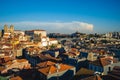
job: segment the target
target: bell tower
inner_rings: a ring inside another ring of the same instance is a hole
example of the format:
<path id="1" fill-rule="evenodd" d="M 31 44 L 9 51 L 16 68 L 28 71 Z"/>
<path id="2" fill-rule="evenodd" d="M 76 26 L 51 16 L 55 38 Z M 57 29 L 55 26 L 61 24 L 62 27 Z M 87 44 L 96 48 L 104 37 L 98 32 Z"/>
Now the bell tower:
<path id="1" fill-rule="evenodd" d="M 10 25 L 10 33 L 14 33 L 14 26 L 12 25 Z"/>
<path id="2" fill-rule="evenodd" d="M 4 27 L 4 33 L 8 32 L 8 25 L 5 24 Z"/>

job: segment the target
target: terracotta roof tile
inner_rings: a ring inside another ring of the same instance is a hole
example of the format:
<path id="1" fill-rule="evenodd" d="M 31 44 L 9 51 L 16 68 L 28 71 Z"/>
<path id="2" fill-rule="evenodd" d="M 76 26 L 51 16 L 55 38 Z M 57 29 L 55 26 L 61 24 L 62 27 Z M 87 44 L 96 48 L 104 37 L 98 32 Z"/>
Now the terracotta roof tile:
<path id="1" fill-rule="evenodd" d="M 14 63 L 11 61 L 7 62 L 3 65 L 10 65 Z"/>
<path id="2" fill-rule="evenodd" d="M 56 73 L 57 73 L 57 70 L 59 72 L 73 68 L 73 66 L 71 66 L 64 64 L 58 64 L 59 68 L 58 70 L 55 64 L 52 65 L 51 65 L 47 67 L 39 69 L 38 71 L 44 74 L 45 75 Z"/>
<path id="3" fill-rule="evenodd" d="M 109 57 L 102 57 L 104 58 L 100 58 L 97 60 L 89 63 L 99 66 L 105 66 L 111 64 L 113 61 L 113 63 L 117 63 L 119 61 L 115 58 Z"/>
<path id="4" fill-rule="evenodd" d="M 44 38 L 48 38 L 45 36 L 41 37 Z"/>
<path id="5" fill-rule="evenodd" d="M 4 67 L 0 67 L 0 72 L 4 70 L 5 68 Z"/>
<path id="6" fill-rule="evenodd" d="M 17 59 L 16 61 L 20 63 L 23 62 L 27 62 L 29 60 L 23 59 Z"/>
<path id="7" fill-rule="evenodd" d="M 10 78 L 10 80 L 24 80 L 19 76 L 14 77 Z"/>
<path id="8" fill-rule="evenodd" d="M 51 41 L 57 40 L 54 38 L 49 38 L 50 42 Z"/>
<path id="9" fill-rule="evenodd" d="M 104 66 L 111 64 L 111 61 L 113 61 L 113 63 L 116 63 L 118 61 L 114 58 L 112 59 L 109 57 L 107 58 L 100 58 L 101 65 Z"/>
<path id="10" fill-rule="evenodd" d="M 12 60 L 12 58 L 8 56 L 4 56 L 6 57 L 0 58 L 1 61 L 2 59 L 2 62 L 7 62 L 11 60 Z"/>
<path id="11" fill-rule="evenodd" d="M 39 67 L 45 67 L 50 66 L 56 64 L 56 63 L 49 61 L 45 61 L 47 62 L 43 62 L 36 65 Z"/>
<path id="12" fill-rule="evenodd" d="M 95 73 L 93 72 L 95 71 L 91 70 L 85 68 L 81 68 L 76 74 L 77 75 L 93 75 Z"/>
<path id="13" fill-rule="evenodd" d="M 102 78 L 98 75 L 93 75 L 95 76 L 91 76 L 87 78 L 81 79 L 82 80 L 102 80 Z"/>

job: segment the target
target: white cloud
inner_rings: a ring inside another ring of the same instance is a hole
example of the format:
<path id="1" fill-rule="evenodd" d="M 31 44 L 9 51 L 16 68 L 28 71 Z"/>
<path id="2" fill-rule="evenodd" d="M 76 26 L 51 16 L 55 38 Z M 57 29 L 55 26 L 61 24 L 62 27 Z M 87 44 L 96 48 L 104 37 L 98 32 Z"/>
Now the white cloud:
<path id="1" fill-rule="evenodd" d="M 93 24 L 91 24 L 83 22 L 78 21 L 66 22 L 35 22 L 26 21 L 22 22 L 12 22 L 0 23 L 3 27 L 5 23 L 6 24 L 9 24 L 7 25 L 13 24 L 14 25 L 16 29 L 26 30 L 27 28 L 27 30 L 34 29 L 44 29 L 48 31 L 49 32 L 56 32 L 69 33 L 77 31 L 84 32 L 92 32 L 94 27 Z"/>

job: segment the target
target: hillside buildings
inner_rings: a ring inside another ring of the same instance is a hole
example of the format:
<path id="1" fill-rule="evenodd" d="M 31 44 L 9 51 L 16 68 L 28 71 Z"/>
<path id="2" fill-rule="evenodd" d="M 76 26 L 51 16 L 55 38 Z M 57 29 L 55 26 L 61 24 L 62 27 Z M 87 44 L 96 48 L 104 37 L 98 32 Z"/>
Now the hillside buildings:
<path id="1" fill-rule="evenodd" d="M 105 79 L 103 80 L 108 80 L 108 78 L 119 80 L 119 76 L 118 75 L 120 74 L 119 70 L 120 64 L 120 44 L 119 35 L 118 33 L 102 35 L 98 34 L 87 34 L 76 32 L 72 34 L 51 33 L 47 35 L 47 32 L 44 30 L 39 30 L 41 29 L 35 30 L 29 30 L 23 31 L 19 30 L 15 30 L 13 25 L 11 25 L 9 29 L 7 25 L 4 25 L 4 29 L 0 31 L 0 79 L 19 80 L 100 80 Z"/>

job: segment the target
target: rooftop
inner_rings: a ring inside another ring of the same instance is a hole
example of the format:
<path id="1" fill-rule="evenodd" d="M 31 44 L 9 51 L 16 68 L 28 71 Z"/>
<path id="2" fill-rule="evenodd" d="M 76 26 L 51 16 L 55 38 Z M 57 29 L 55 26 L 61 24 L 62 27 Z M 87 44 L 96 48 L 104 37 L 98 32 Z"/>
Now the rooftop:
<path id="1" fill-rule="evenodd" d="M 10 80 L 24 80 L 19 76 L 14 77 L 10 78 Z"/>
<path id="2" fill-rule="evenodd" d="M 115 58 L 109 57 L 102 57 L 104 58 L 99 58 L 98 60 L 90 62 L 92 64 L 99 66 L 104 66 L 109 65 L 113 63 L 117 63 L 119 61 Z"/>
<path id="3" fill-rule="evenodd" d="M 47 61 L 45 62 L 43 62 L 36 65 L 39 67 L 43 67 L 41 68 L 45 67 L 50 66 L 57 64 L 55 62 Z"/>
<path id="4" fill-rule="evenodd" d="M 38 71 L 44 74 L 45 75 L 47 75 L 59 72 L 66 70 L 68 70 L 74 67 L 66 64 L 56 64 L 58 63 L 54 64 L 54 62 L 47 62 L 50 63 L 49 66 L 39 69 Z M 41 63 L 42 64 L 45 62 Z"/>
<path id="5" fill-rule="evenodd" d="M 120 79 L 120 66 L 115 66 L 112 71 L 108 72 L 108 76 L 109 76 L 116 79 L 116 80 Z"/>
<path id="6" fill-rule="evenodd" d="M 93 76 L 91 76 L 80 80 L 102 80 L 102 79 L 99 75 L 95 75 Z"/>
<path id="7" fill-rule="evenodd" d="M 94 75 L 95 71 L 84 68 L 82 68 L 78 71 L 77 72 L 73 78 L 72 80 L 80 80 L 84 78 L 89 77 Z"/>
<path id="8" fill-rule="evenodd" d="M 93 75 L 95 73 L 93 72 L 95 71 L 91 70 L 85 68 L 81 68 L 76 74 L 77 75 Z"/>
<path id="9" fill-rule="evenodd" d="M 40 31 L 44 31 L 46 30 L 41 30 L 35 29 L 37 30 L 26 30 L 29 32 Z"/>

